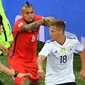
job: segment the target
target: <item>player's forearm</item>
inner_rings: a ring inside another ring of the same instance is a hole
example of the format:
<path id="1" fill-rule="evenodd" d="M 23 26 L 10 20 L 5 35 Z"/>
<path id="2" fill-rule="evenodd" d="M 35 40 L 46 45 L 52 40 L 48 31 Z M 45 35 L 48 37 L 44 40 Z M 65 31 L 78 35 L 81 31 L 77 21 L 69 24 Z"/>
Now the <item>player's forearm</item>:
<path id="1" fill-rule="evenodd" d="M 40 20 L 29 24 L 23 25 L 21 27 L 21 31 L 25 31 L 26 32 L 30 30 L 36 29 L 41 25 L 43 24 L 44 20 L 45 19 Z"/>
<path id="2" fill-rule="evenodd" d="M 80 54 L 80 56 L 82 64 L 82 70 L 84 68 L 85 70 L 85 48 Z"/>
<path id="3" fill-rule="evenodd" d="M 38 71 L 39 70 L 43 70 L 43 62 L 44 60 L 40 55 L 37 60 Z"/>
<path id="4" fill-rule="evenodd" d="M 43 64 L 42 66 L 43 63 L 41 59 L 38 59 L 37 62 L 38 70 L 43 70 Z"/>
<path id="5" fill-rule="evenodd" d="M 0 64 L 0 71 L 1 71 L 9 75 L 14 75 L 16 73 L 14 72 L 13 72 L 8 68 L 2 64 Z"/>
<path id="6" fill-rule="evenodd" d="M 46 26 L 50 27 L 51 26 L 56 24 L 57 20 L 51 20 L 53 21 L 47 20 L 44 19 L 44 21 L 43 25 Z"/>

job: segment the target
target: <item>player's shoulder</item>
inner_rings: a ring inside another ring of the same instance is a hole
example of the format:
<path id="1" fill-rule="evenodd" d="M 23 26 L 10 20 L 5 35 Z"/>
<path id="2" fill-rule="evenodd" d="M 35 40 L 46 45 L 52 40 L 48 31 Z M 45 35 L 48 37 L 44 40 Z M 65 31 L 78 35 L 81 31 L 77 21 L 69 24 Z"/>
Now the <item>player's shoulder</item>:
<path id="1" fill-rule="evenodd" d="M 76 38 L 78 37 L 72 36 L 68 37 L 67 36 L 68 41 L 72 43 L 79 43 L 80 41 Z"/>
<path id="2" fill-rule="evenodd" d="M 68 32 L 65 31 L 65 36 L 69 39 L 77 39 L 77 36 L 75 34 Z"/>
<path id="3" fill-rule="evenodd" d="M 23 22 L 25 21 L 21 18 L 17 20 L 16 21 L 15 23 Z"/>
<path id="4" fill-rule="evenodd" d="M 51 40 L 47 40 L 45 43 L 45 46 L 48 48 L 52 48 L 53 46 L 53 42 L 55 42 Z"/>
<path id="5" fill-rule="evenodd" d="M 18 24 L 19 27 L 24 24 L 25 24 L 25 21 L 21 18 L 17 20 L 16 21 L 14 24 L 14 26 L 17 26 Z"/>
<path id="6" fill-rule="evenodd" d="M 38 15 L 34 15 L 34 19 L 35 21 L 43 19 L 45 17 Z"/>
<path id="7" fill-rule="evenodd" d="M 65 36 L 69 39 L 77 40 L 76 39 L 78 38 L 75 36 Z"/>
<path id="8" fill-rule="evenodd" d="M 50 43 L 48 44 L 55 42 L 52 40 L 47 40 L 46 43 Z"/>

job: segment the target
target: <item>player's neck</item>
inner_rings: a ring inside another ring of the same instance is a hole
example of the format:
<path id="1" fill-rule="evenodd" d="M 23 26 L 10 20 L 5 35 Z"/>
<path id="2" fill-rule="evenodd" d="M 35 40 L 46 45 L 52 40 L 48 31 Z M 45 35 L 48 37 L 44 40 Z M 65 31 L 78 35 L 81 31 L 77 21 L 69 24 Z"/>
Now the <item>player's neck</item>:
<path id="1" fill-rule="evenodd" d="M 65 36 L 60 36 L 56 41 L 61 45 L 63 45 L 64 44 L 66 40 L 66 36 L 64 35 Z"/>

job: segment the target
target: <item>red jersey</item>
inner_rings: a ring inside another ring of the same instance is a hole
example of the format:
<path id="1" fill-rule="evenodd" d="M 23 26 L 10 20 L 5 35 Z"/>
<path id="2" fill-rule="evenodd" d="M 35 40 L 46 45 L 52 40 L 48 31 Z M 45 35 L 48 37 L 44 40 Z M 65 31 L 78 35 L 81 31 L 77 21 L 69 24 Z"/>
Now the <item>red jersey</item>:
<path id="1" fill-rule="evenodd" d="M 21 27 L 23 24 L 27 24 L 26 23 L 23 19 L 22 17 L 21 19 L 17 20 L 14 25 L 13 36 L 14 34 L 14 42 L 10 50 L 9 55 L 9 60 L 11 60 L 20 61 L 20 60 L 31 63 L 31 62 L 35 62 L 36 60 L 37 46 L 37 40 L 38 36 L 39 28 L 36 29 L 31 32 L 20 32 Z M 42 19 L 42 16 L 39 16 L 35 15 L 34 17 L 34 21 L 37 21 Z"/>

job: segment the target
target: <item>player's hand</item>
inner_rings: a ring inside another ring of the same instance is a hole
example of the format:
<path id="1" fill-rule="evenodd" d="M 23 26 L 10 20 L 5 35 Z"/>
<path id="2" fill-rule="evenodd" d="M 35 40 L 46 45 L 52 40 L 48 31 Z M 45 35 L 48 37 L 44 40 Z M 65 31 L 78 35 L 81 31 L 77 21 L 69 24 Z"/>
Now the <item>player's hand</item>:
<path id="1" fill-rule="evenodd" d="M 83 80 L 85 79 L 85 68 L 83 68 L 80 73 L 80 77 L 82 81 Z"/>
<path id="2" fill-rule="evenodd" d="M 22 78 L 22 77 L 33 76 L 29 73 L 19 73 L 17 76 L 17 77 Z"/>
<path id="3" fill-rule="evenodd" d="M 15 70 L 12 68 L 11 67 L 10 72 L 9 74 L 13 76 L 15 74 Z"/>
<path id="4" fill-rule="evenodd" d="M 47 17 L 44 19 L 51 22 L 55 19 L 53 17 Z"/>
<path id="5" fill-rule="evenodd" d="M 22 78 L 22 77 L 33 76 L 29 73 L 18 73 L 17 77 Z M 10 70 L 10 73 L 9 74 L 13 76 L 15 75 L 15 71 L 12 67 Z"/>
<path id="6" fill-rule="evenodd" d="M 0 44 L 0 49 L 3 53 L 6 57 L 7 56 L 9 52 L 7 48 L 1 45 Z"/>
<path id="7" fill-rule="evenodd" d="M 51 26 L 51 25 L 54 20 L 54 18 L 52 17 L 48 17 L 44 19 L 44 25 L 47 26 Z"/>
<path id="8" fill-rule="evenodd" d="M 38 76 L 39 76 L 43 79 L 45 79 L 45 72 L 42 70 L 38 70 Z"/>

